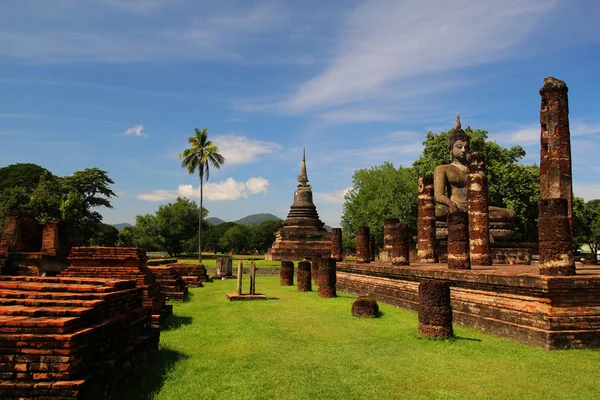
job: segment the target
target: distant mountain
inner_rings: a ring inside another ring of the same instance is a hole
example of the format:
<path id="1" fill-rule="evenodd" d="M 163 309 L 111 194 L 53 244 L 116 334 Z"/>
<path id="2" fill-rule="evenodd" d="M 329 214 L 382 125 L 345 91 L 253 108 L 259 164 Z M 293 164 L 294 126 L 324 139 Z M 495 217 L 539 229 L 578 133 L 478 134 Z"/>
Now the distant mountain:
<path id="1" fill-rule="evenodd" d="M 211 223 L 215 226 L 227 222 L 219 218 L 215 217 L 210 217 L 205 220 Z"/>
<path id="2" fill-rule="evenodd" d="M 332 232 L 332 227 L 326 224 L 325 223 L 324 227 L 328 232 Z"/>
<path id="3" fill-rule="evenodd" d="M 114 226 L 117 230 L 121 231 L 123 228 L 128 227 L 132 227 L 132 225 L 128 223 L 119 223 L 111 225 Z"/>
<path id="4" fill-rule="evenodd" d="M 269 213 L 262 213 L 260 214 L 252 214 L 233 222 L 237 224 L 252 225 L 259 225 L 263 222 L 273 220 L 281 220 L 281 218 Z"/>

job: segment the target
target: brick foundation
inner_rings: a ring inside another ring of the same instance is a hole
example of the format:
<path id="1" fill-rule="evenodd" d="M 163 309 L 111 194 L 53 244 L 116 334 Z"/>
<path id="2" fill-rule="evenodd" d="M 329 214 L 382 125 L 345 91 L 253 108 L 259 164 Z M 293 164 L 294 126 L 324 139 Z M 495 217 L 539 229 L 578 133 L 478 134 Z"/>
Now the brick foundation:
<path id="1" fill-rule="evenodd" d="M 188 293 L 188 289 L 185 283 L 181 277 L 173 267 L 165 266 L 147 266 L 154 273 L 157 283 L 160 285 L 161 291 L 165 297 L 165 301 L 183 302 Z"/>
<path id="2" fill-rule="evenodd" d="M 539 275 L 537 266 L 516 265 L 512 266 L 506 265 L 495 267 L 475 267 L 471 270 L 448 270 L 445 264 L 414 264 L 409 267 L 393 267 L 383 263 L 359 264 L 345 262 L 337 264 L 337 289 L 343 291 L 360 295 L 369 294 L 381 301 L 417 311 L 418 302 L 418 283 L 425 279 L 447 280 L 451 288 L 451 303 L 454 323 L 471 327 L 492 334 L 512 339 L 527 344 L 548 349 L 589 348 L 600 348 L 600 266 L 586 266 L 578 269 L 576 276 L 560 277 Z"/>
<path id="3" fill-rule="evenodd" d="M 151 309 L 142 305 L 142 291 L 130 280 L 111 280 L 79 278 L 0 277 L 0 398 L 8 400 L 17 399 L 100 399 L 119 398 L 115 390 L 124 384 L 139 365 L 146 362 L 158 350 L 159 331 L 151 328 Z"/>

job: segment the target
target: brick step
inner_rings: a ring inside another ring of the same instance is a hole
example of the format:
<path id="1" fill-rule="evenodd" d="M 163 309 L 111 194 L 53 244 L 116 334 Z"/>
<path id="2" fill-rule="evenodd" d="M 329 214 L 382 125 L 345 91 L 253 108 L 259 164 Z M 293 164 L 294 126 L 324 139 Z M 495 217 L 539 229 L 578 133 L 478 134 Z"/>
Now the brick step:
<path id="1" fill-rule="evenodd" d="M 33 318 L 25 316 L 0 315 L 0 333 L 19 334 L 60 334 L 72 332 L 81 326 L 81 320 L 76 317 L 43 317 Z"/>
<path id="2" fill-rule="evenodd" d="M 134 285 L 132 289 L 128 289 L 120 292 L 91 293 L 48 291 L 31 291 L 22 290 L 0 289 L 0 299 L 4 298 L 9 299 L 26 299 L 30 300 L 34 299 L 59 300 L 80 300 L 78 301 L 104 299 L 108 300 L 120 297 L 127 293 L 135 292 L 139 290 Z"/>
<path id="3" fill-rule="evenodd" d="M 98 299 L 96 300 L 84 300 L 72 299 L 68 300 L 46 299 L 15 298 L 0 298 L 0 307 L 5 306 L 13 306 L 36 307 L 74 307 L 72 308 L 83 307 L 92 308 L 103 303 L 103 300 Z"/>
<path id="4" fill-rule="evenodd" d="M 24 316 L 37 318 L 38 317 L 83 317 L 87 314 L 93 313 L 93 309 L 89 307 L 31 307 L 16 305 L 12 305 L 8 306 L 4 305 L 0 305 L 0 320 L 2 316 Z"/>
<path id="5" fill-rule="evenodd" d="M 18 290 L 32 292 L 61 292 L 82 293 L 105 292 L 115 292 L 114 288 L 110 287 L 85 284 L 50 283 L 24 282 L 17 282 L 0 280 L 0 291 L 7 290 Z"/>
<path id="6" fill-rule="evenodd" d="M 5 282 L 32 282 L 39 283 L 41 282 L 51 284 L 82 284 L 99 286 L 112 287 L 116 290 L 121 290 L 133 287 L 136 284 L 132 284 L 129 280 L 115 279 L 108 281 L 107 279 L 86 277 L 60 277 L 62 276 L 54 277 L 10 276 L 2 276 L 1 280 Z"/>

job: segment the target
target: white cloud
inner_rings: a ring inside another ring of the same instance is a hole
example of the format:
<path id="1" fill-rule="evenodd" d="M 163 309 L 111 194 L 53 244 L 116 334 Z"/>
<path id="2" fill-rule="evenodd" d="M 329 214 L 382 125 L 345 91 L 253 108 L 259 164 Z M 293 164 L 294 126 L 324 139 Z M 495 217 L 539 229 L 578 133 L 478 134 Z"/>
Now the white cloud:
<path id="1" fill-rule="evenodd" d="M 137 125 L 130 128 L 129 128 L 125 131 L 125 135 L 143 136 L 147 136 L 147 134 L 143 133 L 142 134 L 143 127 L 144 129 L 143 125 Z"/>
<path id="2" fill-rule="evenodd" d="M 349 14 L 341 41 L 335 48 L 339 49 L 326 69 L 319 75 L 302 84 L 286 103 L 286 107 L 291 111 L 311 110 L 377 98 L 378 94 L 390 92 L 392 83 L 400 91 L 414 77 L 486 63 L 503 58 L 524 41 L 548 12 L 555 8 L 557 1 L 535 0 L 505 0 L 500 8 L 495 2 L 459 0 L 452 1 L 444 0 L 428 1 L 426 6 L 420 2 L 403 2 L 395 0 L 373 0 L 363 2 Z"/>
<path id="3" fill-rule="evenodd" d="M 269 181 L 261 177 L 253 177 L 244 182 L 237 181 L 230 177 L 223 181 L 216 183 L 209 182 L 204 184 L 203 192 L 204 200 L 211 201 L 215 201 L 236 200 L 242 198 L 248 198 L 249 195 L 255 195 L 261 193 L 266 193 L 269 185 Z M 182 184 L 175 190 L 169 190 L 159 189 L 149 193 L 143 193 L 136 196 L 139 200 L 154 201 L 174 200 L 178 197 L 186 197 L 191 199 L 195 199 L 199 197 L 199 188 L 188 184 Z"/>
<path id="4" fill-rule="evenodd" d="M 317 200 L 325 203 L 338 204 L 343 204 L 345 199 L 344 198 L 346 194 L 352 188 L 348 186 L 348 188 L 336 190 L 336 191 L 324 193 L 316 192 L 314 194 Z"/>
<path id="5" fill-rule="evenodd" d="M 284 147 L 279 144 L 272 142 L 261 141 L 255 140 L 251 140 L 243 136 L 233 135 L 217 135 L 211 141 L 219 147 L 219 152 L 225 159 L 226 164 L 230 165 L 235 164 L 244 164 L 258 161 L 260 156 L 272 153 L 282 149 Z"/>
<path id="6" fill-rule="evenodd" d="M 490 139 L 505 143 L 512 145 L 531 145 L 540 143 L 541 128 L 539 123 L 533 123 L 514 129 L 516 130 L 509 131 L 502 133 L 490 135 Z M 590 123 L 579 120 L 570 122 L 570 129 L 571 137 L 585 136 L 600 133 L 600 123 Z"/>

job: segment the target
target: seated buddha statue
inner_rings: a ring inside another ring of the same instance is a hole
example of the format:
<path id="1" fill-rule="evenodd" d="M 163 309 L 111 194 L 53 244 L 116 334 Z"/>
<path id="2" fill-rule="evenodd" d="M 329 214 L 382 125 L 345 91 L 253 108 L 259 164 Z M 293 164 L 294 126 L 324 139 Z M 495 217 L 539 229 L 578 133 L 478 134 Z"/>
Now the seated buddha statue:
<path id="1" fill-rule="evenodd" d="M 436 203 L 436 220 L 445 221 L 448 213 L 459 210 L 463 211 L 467 211 L 467 180 L 469 173 L 468 162 L 469 142 L 469 138 L 461 128 L 460 120 L 460 116 L 457 115 L 455 128 L 451 132 L 448 139 L 448 149 L 450 153 L 452 161 L 451 163 L 439 166 L 434 169 L 434 196 Z M 493 206 L 489 206 L 489 219 L 490 223 L 497 222 L 513 222 L 517 214 L 512 210 Z"/>

